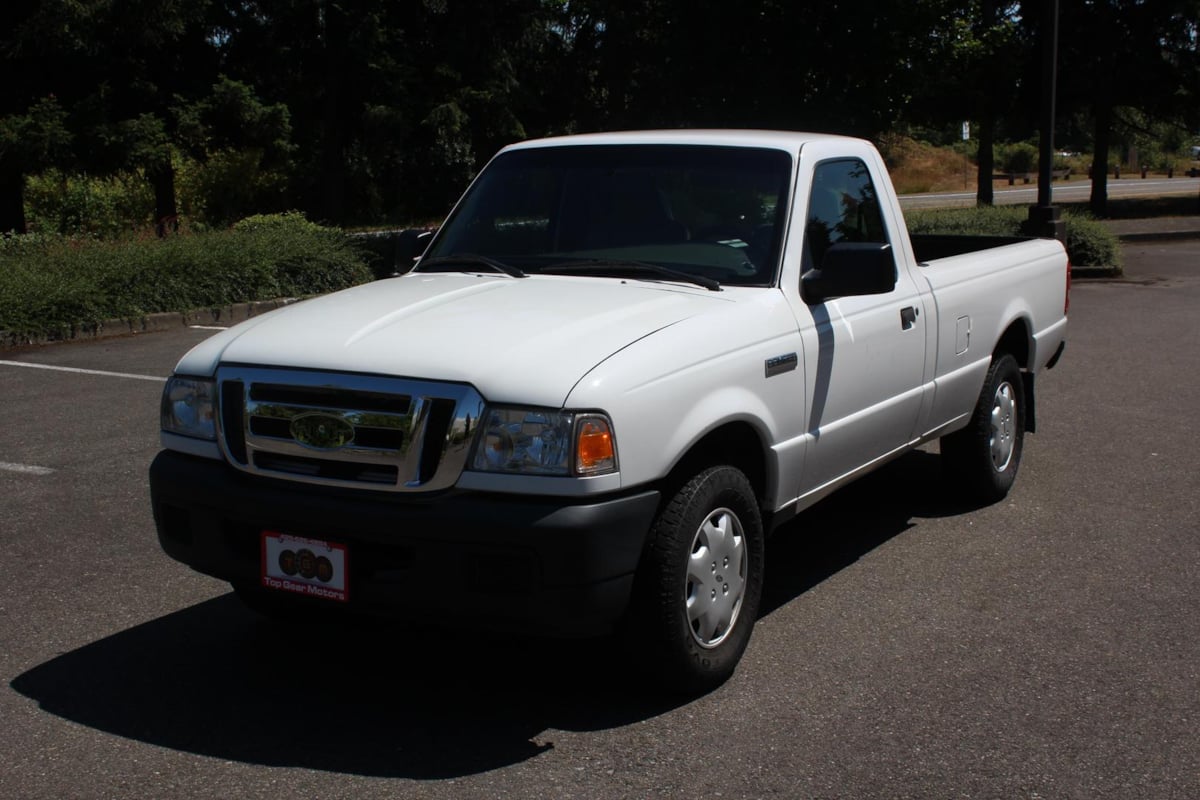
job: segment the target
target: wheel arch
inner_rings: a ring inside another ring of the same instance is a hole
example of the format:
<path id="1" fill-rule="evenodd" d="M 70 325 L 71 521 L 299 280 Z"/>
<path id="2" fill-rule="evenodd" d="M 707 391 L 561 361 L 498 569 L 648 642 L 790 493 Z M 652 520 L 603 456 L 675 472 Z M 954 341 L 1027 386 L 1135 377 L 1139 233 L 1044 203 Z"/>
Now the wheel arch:
<path id="1" fill-rule="evenodd" d="M 1005 353 L 1012 355 L 1023 371 L 1028 369 L 1033 350 L 1031 329 L 1028 320 L 1023 317 L 1018 317 L 1009 323 L 997 342 L 992 354 L 994 358 Z"/>
<path id="2" fill-rule="evenodd" d="M 671 468 L 666 479 L 667 486 L 680 485 L 705 468 L 725 464 L 735 467 L 744 474 L 752 487 L 759 505 L 765 511 L 766 500 L 774 490 L 775 477 L 768 461 L 769 448 L 765 443 L 762 433 L 748 421 L 736 420 L 723 423 L 705 433 L 687 449 Z"/>
<path id="3" fill-rule="evenodd" d="M 1023 317 L 1019 317 L 1010 323 L 1001 336 L 992 354 L 993 361 L 1004 354 L 1012 355 L 1021 370 L 1024 430 L 1030 433 L 1036 432 L 1036 408 L 1034 386 L 1034 373 L 1030 368 L 1033 347 L 1031 328 L 1027 319 Z"/>

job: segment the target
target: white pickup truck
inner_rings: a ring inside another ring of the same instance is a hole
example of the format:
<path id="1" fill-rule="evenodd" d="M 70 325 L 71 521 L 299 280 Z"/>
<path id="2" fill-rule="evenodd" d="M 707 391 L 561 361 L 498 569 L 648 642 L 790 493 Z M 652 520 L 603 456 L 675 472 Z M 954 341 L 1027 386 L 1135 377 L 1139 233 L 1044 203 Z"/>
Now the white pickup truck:
<path id="1" fill-rule="evenodd" d="M 985 503 L 1005 496 L 1018 470 L 1024 433 L 1034 429 L 1033 381 L 1064 349 L 1070 266 L 1059 241 L 910 238 L 881 158 L 869 143 L 844 137 L 759 131 L 657 131 L 574 136 L 515 144 L 502 150 L 478 176 L 410 272 L 290 306 L 217 334 L 186 354 L 169 380 L 162 399 L 162 450 L 149 472 L 160 545 L 170 556 L 231 585 L 255 609 L 301 615 L 325 607 L 398 614 L 410 620 L 579 635 L 618 631 L 635 657 L 671 686 L 693 692 L 717 685 L 732 673 L 752 633 L 761 597 L 765 534 L 836 488 L 934 438 L 963 488 Z"/>

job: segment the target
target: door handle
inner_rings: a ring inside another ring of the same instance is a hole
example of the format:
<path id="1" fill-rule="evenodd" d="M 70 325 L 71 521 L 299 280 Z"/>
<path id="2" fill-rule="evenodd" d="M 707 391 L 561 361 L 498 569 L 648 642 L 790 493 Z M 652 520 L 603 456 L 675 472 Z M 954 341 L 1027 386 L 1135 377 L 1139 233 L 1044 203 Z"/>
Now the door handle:
<path id="1" fill-rule="evenodd" d="M 901 309 L 900 312 L 902 330 L 908 330 L 914 327 L 919 312 L 916 307 L 910 306 Z"/>

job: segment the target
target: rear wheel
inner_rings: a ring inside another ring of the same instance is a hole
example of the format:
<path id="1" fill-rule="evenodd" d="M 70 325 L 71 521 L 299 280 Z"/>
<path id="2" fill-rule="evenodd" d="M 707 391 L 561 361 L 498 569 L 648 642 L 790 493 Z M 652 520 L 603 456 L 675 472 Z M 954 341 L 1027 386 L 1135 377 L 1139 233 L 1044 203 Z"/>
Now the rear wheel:
<path id="1" fill-rule="evenodd" d="M 1010 354 L 1001 354 L 993 359 L 969 424 L 964 429 L 942 437 L 940 446 L 947 474 L 975 499 L 985 503 L 997 502 L 1005 497 L 1015 481 L 1023 449 L 1025 417 L 1023 380 L 1016 360 Z"/>
<path id="2" fill-rule="evenodd" d="M 652 529 L 650 544 L 639 569 L 630 623 L 637 655 L 667 688 L 687 693 L 704 692 L 721 684 L 732 674 L 748 643 L 757 616 L 762 587 L 764 534 L 755 493 L 743 473 L 731 466 L 717 466 L 703 470 L 678 490 L 661 510 Z"/>

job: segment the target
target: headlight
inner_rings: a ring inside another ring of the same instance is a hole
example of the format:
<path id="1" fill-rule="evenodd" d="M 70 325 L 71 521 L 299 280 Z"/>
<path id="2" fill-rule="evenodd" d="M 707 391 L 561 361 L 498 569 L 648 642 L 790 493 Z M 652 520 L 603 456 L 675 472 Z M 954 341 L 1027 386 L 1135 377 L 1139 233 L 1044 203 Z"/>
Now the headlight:
<path id="1" fill-rule="evenodd" d="M 185 436 L 210 440 L 216 440 L 214 406 L 215 386 L 212 380 L 178 377 L 173 376 L 167 380 L 161 403 L 161 426 L 164 431 Z"/>
<path id="2" fill-rule="evenodd" d="M 541 475 L 593 475 L 615 472 L 617 468 L 615 445 L 610 421 L 603 415 L 591 413 L 577 413 L 525 408 L 488 408 L 472 461 L 472 469 L 479 471 Z"/>

